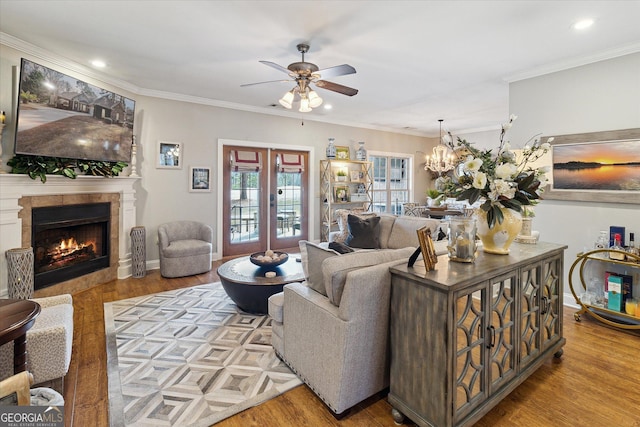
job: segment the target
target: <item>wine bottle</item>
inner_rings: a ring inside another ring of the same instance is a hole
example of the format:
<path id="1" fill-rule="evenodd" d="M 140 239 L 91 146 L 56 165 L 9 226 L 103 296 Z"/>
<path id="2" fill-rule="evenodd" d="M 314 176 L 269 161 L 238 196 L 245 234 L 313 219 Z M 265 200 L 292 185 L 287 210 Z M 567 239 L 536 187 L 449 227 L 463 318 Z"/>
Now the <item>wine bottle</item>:
<path id="1" fill-rule="evenodd" d="M 615 260 L 625 261 L 625 253 L 624 255 L 625 250 L 621 244 L 621 235 L 617 233 L 614 236 L 614 240 L 613 245 L 610 246 L 609 258 Z"/>

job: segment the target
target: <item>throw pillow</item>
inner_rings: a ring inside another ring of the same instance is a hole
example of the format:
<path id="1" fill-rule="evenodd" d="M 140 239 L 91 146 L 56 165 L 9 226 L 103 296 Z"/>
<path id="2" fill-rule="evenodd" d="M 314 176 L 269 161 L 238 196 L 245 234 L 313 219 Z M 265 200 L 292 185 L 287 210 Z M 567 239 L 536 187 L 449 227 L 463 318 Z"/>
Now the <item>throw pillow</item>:
<path id="1" fill-rule="evenodd" d="M 337 209 L 334 213 L 335 218 L 338 226 L 339 232 L 334 235 L 332 239 L 333 241 L 341 243 L 345 243 L 349 237 L 348 219 L 348 215 L 356 215 L 363 218 L 369 218 L 367 217 L 377 216 L 377 214 L 369 212 L 365 213 L 364 211 L 355 209 L 351 210 L 343 209 Z"/>
<path id="2" fill-rule="evenodd" d="M 327 297 L 327 294 L 323 278 L 322 263 L 325 259 L 340 255 L 339 253 L 333 250 L 323 248 L 310 242 L 306 242 L 307 266 L 308 276 L 306 281 L 308 286 L 315 291 Z"/>
<path id="3" fill-rule="evenodd" d="M 380 248 L 379 235 L 379 229 L 380 217 L 376 216 L 368 218 L 363 218 L 353 215 L 348 215 L 348 223 L 350 236 L 346 243 L 351 247 L 367 249 L 376 249 Z"/>
<path id="4" fill-rule="evenodd" d="M 355 251 L 352 248 L 348 246 L 343 243 L 337 242 L 333 242 L 329 243 L 329 249 L 335 250 L 337 252 L 341 254 L 350 253 Z"/>

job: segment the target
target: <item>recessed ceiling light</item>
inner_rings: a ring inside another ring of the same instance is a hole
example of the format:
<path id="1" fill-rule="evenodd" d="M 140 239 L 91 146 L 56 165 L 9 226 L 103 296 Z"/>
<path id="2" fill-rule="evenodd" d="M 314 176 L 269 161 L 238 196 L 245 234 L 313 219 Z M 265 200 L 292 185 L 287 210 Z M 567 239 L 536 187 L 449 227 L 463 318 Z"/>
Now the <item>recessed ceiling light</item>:
<path id="1" fill-rule="evenodd" d="M 325 104 L 324 107 L 325 110 L 330 110 L 332 109 L 332 105 L 330 104 Z"/>
<path id="2" fill-rule="evenodd" d="M 587 28 L 593 25 L 594 21 L 593 19 L 584 19 L 574 23 L 573 28 L 577 30 L 582 30 Z"/>
<path id="3" fill-rule="evenodd" d="M 94 67 L 101 68 L 102 68 L 106 67 L 106 63 L 104 61 L 97 59 L 96 60 L 92 60 L 91 63 Z"/>

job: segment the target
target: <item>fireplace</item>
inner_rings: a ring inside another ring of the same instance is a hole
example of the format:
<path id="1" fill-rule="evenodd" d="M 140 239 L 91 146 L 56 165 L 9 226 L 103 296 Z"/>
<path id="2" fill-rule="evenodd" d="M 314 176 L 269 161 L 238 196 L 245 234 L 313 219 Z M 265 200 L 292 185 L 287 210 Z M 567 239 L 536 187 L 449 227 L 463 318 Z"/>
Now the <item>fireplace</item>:
<path id="1" fill-rule="evenodd" d="M 34 286 L 36 290 L 109 267 L 110 263 L 110 225 L 111 203 L 92 203 L 90 204 L 81 204 L 41 207 L 32 209 L 32 238 L 34 253 Z"/>

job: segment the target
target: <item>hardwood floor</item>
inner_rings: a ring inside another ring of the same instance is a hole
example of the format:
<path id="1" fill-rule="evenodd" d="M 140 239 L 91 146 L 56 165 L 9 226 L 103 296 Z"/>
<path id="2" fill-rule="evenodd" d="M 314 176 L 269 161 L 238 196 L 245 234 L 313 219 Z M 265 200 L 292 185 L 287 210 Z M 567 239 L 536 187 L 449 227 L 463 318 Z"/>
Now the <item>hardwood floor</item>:
<path id="1" fill-rule="evenodd" d="M 576 322 L 573 317 L 574 309 L 564 307 L 564 334 L 567 340 L 562 359 L 549 360 L 533 375 L 476 424 L 476 426 L 574 426 L 578 425 L 601 426 L 640 426 L 640 334 L 611 328 L 584 316 L 582 322 Z M 94 426 L 108 426 L 108 403 L 104 314 L 103 304 L 107 302 L 218 281 L 216 269 L 223 261 L 215 263 L 211 272 L 186 278 L 166 279 L 161 277 L 158 270 L 149 271 L 145 278 L 119 280 L 100 285 L 73 295 L 75 312 L 73 352 L 70 369 L 65 381 L 65 425 L 77 427 Z M 360 405 L 340 421 L 336 420 L 309 388 L 303 385 L 258 406 L 247 410 L 217 424 L 221 427 L 345 426 L 396 426 L 390 414 L 391 408 L 384 397 L 377 396 Z"/>

